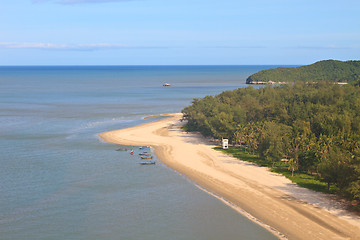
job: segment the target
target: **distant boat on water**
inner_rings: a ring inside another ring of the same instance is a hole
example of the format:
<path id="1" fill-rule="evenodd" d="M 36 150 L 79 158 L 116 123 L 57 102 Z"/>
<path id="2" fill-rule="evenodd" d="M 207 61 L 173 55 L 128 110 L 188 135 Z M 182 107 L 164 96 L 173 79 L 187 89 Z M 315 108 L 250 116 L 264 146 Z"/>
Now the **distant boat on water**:
<path id="1" fill-rule="evenodd" d="M 139 153 L 139 155 L 146 156 L 151 156 L 151 154 L 149 153 Z"/>
<path id="2" fill-rule="evenodd" d="M 127 151 L 127 149 L 125 148 L 120 148 L 116 149 L 116 151 Z"/>
<path id="3" fill-rule="evenodd" d="M 172 85 L 168 83 L 166 83 L 162 85 L 165 87 L 168 87 Z"/>
<path id="4" fill-rule="evenodd" d="M 140 146 L 139 149 L 148 149 L 150 147 L 148 146 Z"/>
<path id="5" fill-rule="evenodd" d="M 150 156 L 141 156 L 141 159 L 152 159 L 154 157 Z"/>

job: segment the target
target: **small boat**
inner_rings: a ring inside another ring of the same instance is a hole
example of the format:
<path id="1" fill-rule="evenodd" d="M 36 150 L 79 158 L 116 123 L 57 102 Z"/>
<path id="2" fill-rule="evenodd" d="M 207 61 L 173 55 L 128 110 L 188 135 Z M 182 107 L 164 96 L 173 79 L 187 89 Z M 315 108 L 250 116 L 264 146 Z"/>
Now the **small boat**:
<path id="1" fill-rule="evenodd" d="M 120 148 L 116 149 L 116 151 L 127 151 L 127 149 L 125 148 Z"/>
<path id="2" fill-rule="evenodd" d="M 153 165 L 157 164 L 153 161 L 148 161 L 150 162 L 141 162 L 138 164 L 145 165 Z"/>
<path id="3" fill-rule="evenodd" d="M 151 154 L 149 153 L 139 153 L 139 155 L 144 156 L 151 156 Z"/>
<path id="4" fill-rule="evenodd" d="M 141 159 L 152 159 L 154 157 L 150 156 L 141 156 Z"/>
<path id="5" fill-rule="evenodd" d="M 163 84 L 164 87 L 167 87 L 172 86 L 168 83 Z"/>
<path id="6" fill-rule="evenodd" d="M 134 154 L 134 152 L 135 151 L 131 150 L 130 154 Z"/>

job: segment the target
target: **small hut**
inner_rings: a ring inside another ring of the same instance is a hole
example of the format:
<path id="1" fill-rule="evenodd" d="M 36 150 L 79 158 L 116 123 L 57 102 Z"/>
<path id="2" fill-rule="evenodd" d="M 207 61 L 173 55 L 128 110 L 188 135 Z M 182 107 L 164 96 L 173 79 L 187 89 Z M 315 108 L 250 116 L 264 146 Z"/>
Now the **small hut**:
<path id="1" fill-rule="evenodd" d="M 222 148 L 224 149 L 228 149 L 228 139 L 224 139 L 223 137 L 222 142 Z"/>

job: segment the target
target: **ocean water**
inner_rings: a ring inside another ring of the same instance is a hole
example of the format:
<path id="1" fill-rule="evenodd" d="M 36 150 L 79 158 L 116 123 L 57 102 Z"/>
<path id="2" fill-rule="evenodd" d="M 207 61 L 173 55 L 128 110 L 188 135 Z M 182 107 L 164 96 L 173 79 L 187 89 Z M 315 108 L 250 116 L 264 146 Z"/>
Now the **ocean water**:
<path id="1" fill-rule="evenodd" d="M 30 67 L 0 67 L 0 240 L 34 239 L 83 239 L 162 240 L 268 239 L 276 239 L 271 233 L 244 217 L 222 202 L 198 188 L 183 176 L 170 169 L 157 160 L 156 166 L 139 166 L 139 148 L 133 147 L 136 154 L 132 155 L 127 151 L 115 151 L 119 146 L 102 142 L 96 135 L 100 132 L 128 127 L 155 120 L 143 117 L 163 113 L 178 112 L 191 103 L 192 99 L 220 93 L 225 90 L 246 87 L 245 80 L 251 74 L 273 66 L 80 66 Z M 169 82 L 173 87 L 161 87 L 164 82 Z"/>

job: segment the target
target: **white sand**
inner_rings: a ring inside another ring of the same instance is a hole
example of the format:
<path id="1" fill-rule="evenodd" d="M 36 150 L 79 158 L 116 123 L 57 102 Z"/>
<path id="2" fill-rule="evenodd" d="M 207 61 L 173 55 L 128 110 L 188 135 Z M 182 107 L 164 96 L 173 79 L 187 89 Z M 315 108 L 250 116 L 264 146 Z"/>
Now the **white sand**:
<path id="1" fill-rule="evenodd" d="M 183 114 L 168 114 L 170 117 L 154 122 L 130 128 L 102 133 L 98 135 L 108 142 L 125 145 L 135 145 L 140 146 L 149 145 L 155 148 L 155 152 L 161 161 L 177 171 L 184 174 L 200 186 L 215 195 L 224 199 L 241 212 L 250 214 L 256 221 L 265 226 L 273 232 L 279 232 L 289 239 L 360 239 L 360 217 L 342 209 L 340 204 L 327 195 L 315 192 L 298 187 L 283 176 L 270 172 L 267 168 L 259 167 L 223 154 L 212 149 L 212 145 L 199 134 L 182 132 L 180 128 L 182 124 L 180 120 Z"/>

